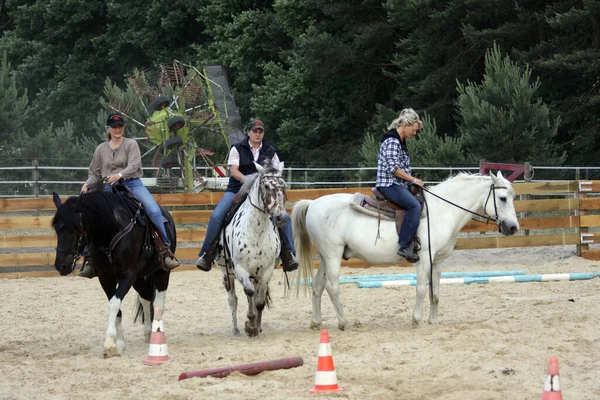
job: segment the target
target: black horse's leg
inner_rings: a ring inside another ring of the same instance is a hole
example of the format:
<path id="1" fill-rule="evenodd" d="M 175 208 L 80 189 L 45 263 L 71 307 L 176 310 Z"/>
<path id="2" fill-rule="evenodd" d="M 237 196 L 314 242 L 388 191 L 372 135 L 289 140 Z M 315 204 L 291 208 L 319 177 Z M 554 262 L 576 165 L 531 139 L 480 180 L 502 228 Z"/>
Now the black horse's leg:
<path id="1" fill-rule="evenodd" d="M 153 280 L 150 276 L 146 278 L 138 278 L 134 283 L 133 287 L 138 293 L 138 309 L 136 315 L 136 320 L 142 314 L 142 321 L 144 325 L 144 334 L 147 341 L 150 341 L 152 330 L 153 307 L 154 295 L 154 287 Z"/>
<path id="2" fill-rule="evenodd" d="M 120 309 L 124 298 L 131 288 L 135 277 L 135 272 L 129 272 L 121 279 L 116 282 L 116 290 L 109 299 L 109 322 L 106 334 L 104 346 L 104 357 L 107 358 L 121 355 L 125 347 L 125 346 L 121 324 L 122 314 Z M 101 278 L 99 274 L 99 279 Z"/>
<path id="3" fill-rule="evenodd" d="M 99 265 L 99 271 L 101 271 L 98 277 L 101 285 L 109 301 L 109 318 L 107 330 L 105 334 L 104 349 L 104 358 L 115 357 L 113 356 L 121 355 L 125 346 L 122 336 L 122 331 L 120 328 L 120 324 L 122 316 L 120 309 L 114 315 L 111 311 L 110 301 L 114 297 L 116 290 L 117 282 L 110 272 L 108 273 L 105 271 L 109 271 L 110 265 L 100 265 L 97 261 L 94 265 Z M 120 330 L 121 337 L 119 338 L 119 332 Z"/>

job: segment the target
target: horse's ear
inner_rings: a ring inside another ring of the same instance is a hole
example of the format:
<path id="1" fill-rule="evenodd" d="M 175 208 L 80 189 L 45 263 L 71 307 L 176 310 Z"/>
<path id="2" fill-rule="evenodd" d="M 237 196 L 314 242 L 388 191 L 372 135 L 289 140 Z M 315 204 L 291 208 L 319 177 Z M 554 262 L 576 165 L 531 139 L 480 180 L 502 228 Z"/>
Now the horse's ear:
<path id="1" fill-rule="evenodd" d="M 497 175 L 498 178 L 504 179 L 503 175 L 500 170 L 498 170 Z"/>
<path id="2" fill-rule="evenodd" d="M 498 178 L 501 177 L 502 177 L 500 171 L 498 171 L 499 177 L 496 176 L 490 171 L 489 174 L 490 178 L 491 176 L 492 181 L 495 186 L 499 186 L 502 184 L 501 179 Z"/>
<path id="3" fill-rule="evenodd" d="M 62 204 L 60 197 L 56 192 L 53 192 L 53 199 L 54 203 L 58 209 Z"/>
<path id="4" fill-rule="evenodd" d="M 282 163 L 281 161 L 277 167 L 277 168 L 281 174 L 282 172 L 283 174 L 284 168 L 284 163 L 282 160 Z"/>
<path id="5" fill-rule="evenodd" d="M 254 163 L 258 172 L 261 173 L 263 172 L 264 168 L 265 167 L 263 167 L 259 164 L 255 162 Z"/>

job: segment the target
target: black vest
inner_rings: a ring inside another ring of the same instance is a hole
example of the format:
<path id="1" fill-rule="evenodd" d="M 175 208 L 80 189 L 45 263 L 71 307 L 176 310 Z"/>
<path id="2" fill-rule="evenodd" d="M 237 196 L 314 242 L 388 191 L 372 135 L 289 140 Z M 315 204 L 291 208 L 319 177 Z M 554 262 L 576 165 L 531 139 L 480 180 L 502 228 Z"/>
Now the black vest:
<path id="1" fill-rule="evenodd" d="M 254 164 L 254 159 L 248 137 L 247 137 L 240 142 L 232 146 L 236 148 L 240 157 L 239 169 L 242 174 L 245 175 L 253 174 L 258 172 Z M 267 159 L 272 159 L 276 153 L 275 149 L 263 140 L 261 149 L 260 149 L 257 163 L 264 166 Z M 230 192 L 237 193 L 242 186 L 242 182 L 230 176 L 226 192 Z"/>

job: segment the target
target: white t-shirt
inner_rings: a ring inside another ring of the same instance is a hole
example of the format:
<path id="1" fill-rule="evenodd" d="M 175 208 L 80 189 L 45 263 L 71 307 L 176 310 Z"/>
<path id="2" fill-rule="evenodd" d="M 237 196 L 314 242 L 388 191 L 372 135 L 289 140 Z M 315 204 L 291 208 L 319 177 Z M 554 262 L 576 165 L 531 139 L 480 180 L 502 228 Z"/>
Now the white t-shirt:
<path id="1" fill-rule="evenodd" d="M 234 145 L 230 151 L 228 161 L 228 167 L 231 167 L 232 165 L 239 166 L 240 160 L 240 156 L 238 151 Z M 257 150 L 252 146 L 250 146 L 253 155 L 254 161 L 258 161 L 259 153 L 262 147 L 262 142 Z M 281 163 L 276 152 L 272 159 L 272 165 L 277 166 Z"/>

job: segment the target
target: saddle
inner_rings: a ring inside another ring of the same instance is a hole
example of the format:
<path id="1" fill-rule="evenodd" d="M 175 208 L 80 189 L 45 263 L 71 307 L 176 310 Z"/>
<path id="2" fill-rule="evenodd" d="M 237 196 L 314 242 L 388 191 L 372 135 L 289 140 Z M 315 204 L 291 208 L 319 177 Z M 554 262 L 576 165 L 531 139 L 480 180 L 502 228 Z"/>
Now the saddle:
<path id="1" fill-rule="evenodd" d="M 354 209 L 364 214 L 386 220 L 395 221 L 397 234 L 399 234 L 406 211 L 404 208 L 386 199 L 384 195 L 376 188 L 372 188 L 373 196 L 368 196 L 361 193 L 355 193 L 350 202 L 350 206 Z M 420 205 L 422 215 L 424 206 L 424 196 L 422 188 L 417 185 L 412 185 L 408 188 L 418 201 Z"/>
<path id="2" fill-rule="evenodd" d="M 145 212 L 142 204 L 128 187 L 120 184 L 115 184 L 111 189 L 112 193 L 119 194 L 125 205 L 134 215 L 135 223 L 141 226 L 148 226 L 152 229 L 147 229 L 143 246 L 143 257 L 148 260 L 152 257 L 153 248 L 157 250 L 159 262 L 163 269 L 170 270 L 164 266 L 164 258 L 168 256 L 173 256 L 170 250 L 165 244 L 155 224 L 150 220 Z M 129 232 L 133 226 L 130 222 L 130 225 L 116 235 L 111 242 L 110 250 L 121 240 L 123 236 Z M 162 207 L 160 207 L 164 224 L 169 220 L 164 216 L 165 211 Z"/>

